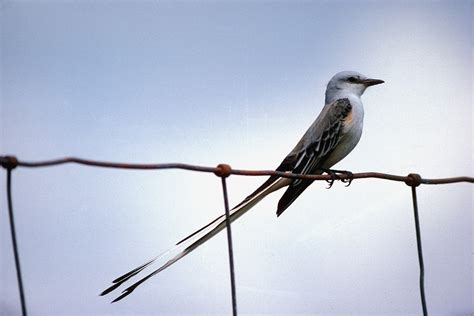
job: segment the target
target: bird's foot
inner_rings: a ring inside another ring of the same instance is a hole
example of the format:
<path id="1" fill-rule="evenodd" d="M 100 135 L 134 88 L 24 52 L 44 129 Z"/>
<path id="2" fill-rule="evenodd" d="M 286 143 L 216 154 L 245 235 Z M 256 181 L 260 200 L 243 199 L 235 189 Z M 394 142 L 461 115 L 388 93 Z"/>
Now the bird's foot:
<path id="1" fill-rule="evenodd" d="M 330 189 L 333 185 L 336 180 L 340 180 L 347 185 L 344 186 L 348 187 L 352 183 L 353 177 L 353 173 L 349 171 L 345 170 L 325 169 L 321 169 L 321 171 L 325 172 L 332 178 L 328 180 L 325 181 L 329 184 L 327 188 L 328 189 Z M 346 176 L 345 178 L 341 178 L 338 174 L 342 174 Z"/>
<path id="2" fill-rule="evenodd" d="M 330 189 L 333 185 L 335 181 L 336 180 L 340 179 L 337 174 L 337 173 L 330 169 L 322 170 L 325 172 L 332 178 L 330 179 L 325 181 L 328 183 L 328 187 L 326 187 L 326 189 Z"/>
<path id="3" fill-rule="evenodd" d="M 354 178 L 354 176 L 352 172 L 346 170 L 341 172 L 346 175 L 346 178 L 341 180 L 342 183 L 345 183 L 345 187 L 346 187 L 350 186 Z"/>

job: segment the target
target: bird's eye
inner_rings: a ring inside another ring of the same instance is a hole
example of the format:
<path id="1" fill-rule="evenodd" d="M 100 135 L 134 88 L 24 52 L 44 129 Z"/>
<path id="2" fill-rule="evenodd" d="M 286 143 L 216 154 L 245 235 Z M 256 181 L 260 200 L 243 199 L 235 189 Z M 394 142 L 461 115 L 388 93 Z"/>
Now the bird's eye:
<path id="1" fill-rule="evenodd" d="M 355 83 L 359 80 L 355 77 L 349 77 L 347 80 L 352 83 Z"/>

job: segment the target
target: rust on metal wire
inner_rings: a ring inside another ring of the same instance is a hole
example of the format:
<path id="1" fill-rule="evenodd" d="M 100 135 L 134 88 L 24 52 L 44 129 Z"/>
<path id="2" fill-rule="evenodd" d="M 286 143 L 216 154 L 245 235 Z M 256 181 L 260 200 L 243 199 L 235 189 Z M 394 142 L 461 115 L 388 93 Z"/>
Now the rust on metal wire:
<path id="1" fill-rule="evenodd" d="M 14 156 L 4 156 L 0 157 L 0 163 L 3 168 L 11 170 L 17 167 L 18 165 L 18 161 L 16 157 Z"/>
<path id="2" fill-rule="evenodd" d="M 231 175 L 232 171 L 232 169 L 230 165 L 226 164 L 220 164 L 216 167 L 216 171 L 213 173 L 217 176 L 223 178 L 229 177 Z"/>
<path id="3" fill-rule="evenodd" d="M 285 178 L 296 179 L 321 180 L 332 180 L 331 176 L 326 174 L 320 175 L 306 175 L 270 170 L 255 170 L 233 169 L 228 164 L 221 164 L 216 167 L 201 166 L 181 163 L 165 163 L 149 164 L 127 163 L 101 161 L 85 159 L 74 157 L 67 157 L 58 159 L 39 161 L 22 161 L 13 156 L 0 156 L 0 164 L 6 168 L 10 166 L 13 168 L 17 166 L 34 168 L 37 167 L 45 167 L 73 163 L 90 166 L 110 168 L 146 170 L 174 169 L 178 169 L 202 172 L 213 173 L 220 177 L 226 177 L 230 175 L 255 176 L 269 176 L 273 175 Z M 403 176 L 376 172 L 353 173 L 352 179 L 372 178 L 403 182 L 410 186 L 417 184 L 443 184 L 463 182 L 474 183 L 474 178 L 466 176 L 446 178 L 430 179 L 426 179 L 414 173 L 407 176 Z M 341 180 L 349 179 L 349 175 L 345 174 L 341 174 L 337 176 Z"/>
<path id="4" fill-rule="evenodd" d="M 415 187 L 419 186 L 422 182 L 422 179 L 420 175 L 419 174 L 411 173 L 407 176 L 407 180 L 405 182 L 408 186 Z"/>

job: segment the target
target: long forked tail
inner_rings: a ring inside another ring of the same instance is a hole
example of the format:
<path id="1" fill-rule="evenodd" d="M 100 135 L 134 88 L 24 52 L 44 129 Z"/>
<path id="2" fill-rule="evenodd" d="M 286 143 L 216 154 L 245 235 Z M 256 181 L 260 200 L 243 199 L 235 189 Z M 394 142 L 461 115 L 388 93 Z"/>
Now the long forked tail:
<path id="1" fill-rule="evenodd" d="M 226 220 L 225 215 L 221 215 L 208 224 L 187 237 L 178 242 L 175 246 L 158 256 L 112 281 L 112 285 L 102 292 L 100 295 L 105 295 L 115 290 L 127 281 L 140 273 L 150 267 L 160 259 L 169 258 L 166 262 L 122 291 L 122 294 L 111 302 L 119 301 L 129 295 L 141 284 L 153 276 L 164 270 L 185 256 L 210 239 L 226 227 Z M 232 222 L 244 214 L 269 194 L 289 184 L 291 180 L 284 178 L 271 178 L 242 202 L 235 207 L 230 212 L 230 220 Z"/>

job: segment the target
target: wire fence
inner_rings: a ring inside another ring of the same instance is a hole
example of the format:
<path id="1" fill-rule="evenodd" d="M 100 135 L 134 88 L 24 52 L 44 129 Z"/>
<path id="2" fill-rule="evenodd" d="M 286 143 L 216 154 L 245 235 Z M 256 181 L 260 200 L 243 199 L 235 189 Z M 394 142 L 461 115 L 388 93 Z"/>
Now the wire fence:
<path id="1" fill-rule="evenodd" d="M 354 179 L 372 178 L 402 182 L 411 187 L 414 215 L 419 267 L 419 284 L 421 304 L 424 315 L 428 315 L 424 287 L 424 267 L 420 227 L 417 202 L 416 187 L 424 185 L 446 184 L 463 182 L 474 183 L 474 178 L 466 176 L 434 179 L 423 178 L 418 174 L 414 173 L 404 176 L 375 172 L 352 173 L 348 171 L 336 174 L 308 175 L 296 174 L 270 170 L 252 170 L 234 169 L 226 164 L 220 164 L 216 167 L 212 167 L 178 163 L 145 164 L 123 163 L 92 160 L 73 157 L 41 161 L 25 161 L 19 160 L 14 156 L 0 156 L 0 163 L 7 173 L 7 184 L 6 189 L 9 219 L 15 263 L 22 315 L 27 316 L 26 301 L 22 279 L 21 268 L 15 229 L 12 195 L 12 171 L 17 167 L 34 168 L 55 166 L 72 163 L 89 166 L 108 168 L 126 169 L 147 170 L 180 169 L 199 172 L 212 173 L 221 178 L 226 220 L 229 261 L 229 271 L 230 277 L 233 315 L 237 315 L 237 301 L 235 285 L 235 275 L 233 257 L 233 251 L 230 215 L 226 179 L 229 175 L 250 176 L 277 176 L 292 179 L 315 180 L 323 180 L 328 182 L 330 187 L 335 180 L 340 180 L 349 184 Z"/>

